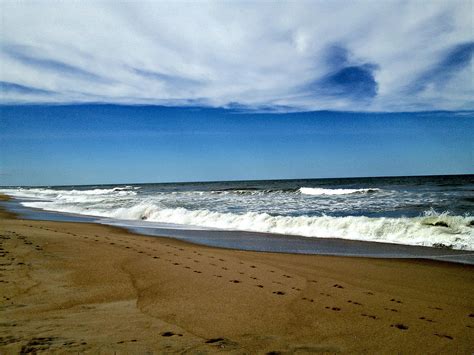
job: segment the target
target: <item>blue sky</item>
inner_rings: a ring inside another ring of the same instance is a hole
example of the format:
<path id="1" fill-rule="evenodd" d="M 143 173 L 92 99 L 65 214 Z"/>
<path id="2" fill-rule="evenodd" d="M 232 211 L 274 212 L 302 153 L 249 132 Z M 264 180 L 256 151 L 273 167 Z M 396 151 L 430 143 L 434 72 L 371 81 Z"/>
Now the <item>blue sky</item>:
<path id="1" fill-rule="evenodd" d="M 464 112 L 394 113 L 366 113 L 318 112 L 275 114 L 248 113 L 226 109 L 194 108 L 171 108 L 155 106 L 81 105 L 77 106 L 1 106 L 2 121 L 0 140 L 2 174 L 0 180 L 2 185 L 37 185 L 220 180 L 405 175 L 473 173 L 473 152 L 472 133 L 474 129 L 473 113 Z"/>
<path id="2" fill-rule="evenodd" d="M 356 176 L 473 173 L 472 120 L 474 111 L 472 1 L 390 1 L 271 1 L 121 2 L 84 0 L 78 2 L 1 1 L 0 8 L 4 14 L 0 31 L 0 184 L 64 184 Z"/>

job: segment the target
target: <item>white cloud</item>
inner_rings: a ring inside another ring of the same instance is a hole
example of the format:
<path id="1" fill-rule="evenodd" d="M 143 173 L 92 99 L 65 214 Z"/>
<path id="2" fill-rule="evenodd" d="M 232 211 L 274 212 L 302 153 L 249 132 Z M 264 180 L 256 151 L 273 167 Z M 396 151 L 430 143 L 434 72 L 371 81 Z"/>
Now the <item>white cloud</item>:
<path id="1" fill-rule="evenodd" d="M 57 102 L 61 103 L 82 102 L 140 103 L 174 105 L 199 104 L 214 106 L 242 105 L 253 108 L 284 106 L 289 110 L 384 110 L 474 109 L 472 67 L 468 65 L 461 66 L 450 75 L 442 90 L 428 84 L 416 92 L 408 90 L 418 78 L 425 78 L 458 45 L 474 41 L 472 34 L 472 2 L 452 1 L 375 1 L 226 2 L 0 2 L 4 15 L 1 29 L 0 80 L 4 82 L 1 97 L 3 103 Z M 344 63 L 328 60 L 328 52 L 336 47 L 344 50 Z M 352 94 L 354 87 L 343 80 L 363 81 Z M 365 89 L 378 95 L 362 95 Z M 11 85 L 20 85 L 33 90 L 21 89 Z"/>

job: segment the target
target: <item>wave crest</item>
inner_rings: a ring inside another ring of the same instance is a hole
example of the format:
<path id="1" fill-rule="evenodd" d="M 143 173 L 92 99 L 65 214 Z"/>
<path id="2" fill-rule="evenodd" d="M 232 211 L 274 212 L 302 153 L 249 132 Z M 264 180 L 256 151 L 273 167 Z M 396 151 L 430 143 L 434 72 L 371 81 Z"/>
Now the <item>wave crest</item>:
<path id="1" fill-rule="evenodd" d="M 0 191 L 14 197 L 27 198 L 62 198 L 88 196 L 90 196 L 119 195 L 117 196 L 134 195 L 138 194 L 134 190 L 140 189 L 138 187 L 127 186 L 123 187 L 117 187 L 106 189 L 77 190 L 54 189 L 44 188 L 33 188 L 3 189 Z"/>
<path id="2" fill-rule="evenodd" d="M 217 212 L 205 209 L 191 210 L 184 208 L 163 208 L 150 201 L 143 201 L 133 206 L 106 210 L 83 209 L 79 206 L 58 206 L 51 202 L 23 202 L 25 206 L 29 207 L 49 209 L 65 212 L 84 214 L 127 220 L 143 220 L 155 222 L 202 227 L 225 230 L 235 230 L 325 238 L 337 238 L 377 242 L 384 242 L 411 245 L 432 246 L 443 245 L 462 250 L 474 250 L 474 217 L 468 216 L 454 216 L 446 213 L 438 214 L 431 211 L 423 216 L 411 218 L 404 217 L 400 218 L 353 216 L 342 217 L 322 216 L 273 216 L 267 213 L 249 212 L 242 214 Z"/>
<path id="3" fill-rule="evenodd" d="M 316 188 L 302 187 L 298 190 L 301 194 L 310 195 L 341 195 L 361 193 L 374 193 L 380 191 L 380 189 L 374 188 L 351 189 L 334 189 Z"/>

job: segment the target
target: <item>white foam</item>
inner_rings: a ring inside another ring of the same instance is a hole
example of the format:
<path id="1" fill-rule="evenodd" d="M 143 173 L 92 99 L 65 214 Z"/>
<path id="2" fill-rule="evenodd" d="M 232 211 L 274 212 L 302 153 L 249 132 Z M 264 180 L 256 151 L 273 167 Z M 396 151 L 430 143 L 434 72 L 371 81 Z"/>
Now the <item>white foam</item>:
<path id="1" fill-rule="evenodd" d="M 380 189 L 371 188 L 355 189 L 334 189 L 316 188 L 302 187 L 298 190 L 301 194 L 312 195 L 342 195 L 358 193 L 370 193 L 380 191 Z"/>
<path id="2" fill-rule="evenodd" d="M 337 238 L 377 242 L 384 242 L 410 245 L 433 246 L 440 244 L 463 250 L 474 250 L 474 229 L 470 225 L 474 218 L 469 216 L 452 216 L 446 213 L 440 214 L 430 211 L 423 216 L 411 218 L 373 218 L 361 216 L 336 217 L 328 216 L 273 216 L 266 213 L 251 212 L 240 214 L 215 212 L 206 209 L 196 210 L 190 210 L 183 208 L 161 208 L 152 202 L 148 201 L 143 201 L 131 207 L 125 208 L 117 208 L 112 210 L 86 209 L 76 205 L 63 205 L 52 202 L 23 202 L 25 206 L 65 212 L 91 215 L 128 220 L 143 220 L 154 222 L 203 227 L 225 230 L 235 230 L 294 235 L 324 238 Z"/>
<path id="3" fill-rule="evenodd" d="M 445 213 L 441 214 L 431 211 L 420 217 L 409 218 L 403 217 L 399 218 L 352 216 L 342 217 L 324 216 L 292 216 L 287 212 L 301 208 L 301 201 L 288 200 L 284 205 L 286 209 L 280 214 L 272 208 L 274 200 L 260 198 L 256 200 L 251 196 L 246 197 L 247 207 L 257 203 L 260 211 L 241 213 L 226 210 L 212 211 L 207 208 L 213 204 L 224 206 L 235 202 L 226 198 L 222 200 L 210 200 L 208 194 L 198 201 L 196 196 L 186 199 L 182 195 L 170 193 L 137 194 L 134 187 L 117 187 L 107 189 L 73 190 L 38 188 L 1 190 L 6 194 L 35 200 L 21 203 L 25 206 L 54 211 L 96 216 L 123 220 L 168 223 L 184 226 L 193 226 L 226 230 L 236 230 L 295 235 L 310 237 L 335 238 L 429 246 L 440 244 L 451 246 L 456 249 L 474 250 L 474 229 L 471 225 L 474 218 L 470 216 L 456 216 Z M 340 189 L 300 188 L 300 193 L 339 195 L 377 191 L 377 189 Z M 185 202 L 195 207 L 182 208 Z M 274 215 L 262 211 L 275 211 Z M 330 201 L 332 205 L 338 201 Z"/>
<path id="4" fill-rule="evenodd" d="M 93 196 L 116 195 L 120 196 L 131 195 L 136 195 L 135 188 L 127 186 L 128 187 L 118 187 L 107 189 L 78 190 L 65 190 L 42 188 L 32 188 L 4 189 L 0 190 L 3 193 L 10 195 L 14 197 L 25 198 L 67 198 L 75 196 Z"/>

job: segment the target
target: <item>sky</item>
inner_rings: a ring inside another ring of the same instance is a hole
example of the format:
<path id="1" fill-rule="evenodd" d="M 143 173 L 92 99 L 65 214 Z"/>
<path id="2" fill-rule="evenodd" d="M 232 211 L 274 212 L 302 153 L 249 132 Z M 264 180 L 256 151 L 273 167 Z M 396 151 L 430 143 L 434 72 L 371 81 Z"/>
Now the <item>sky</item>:
<path id="1" fill-rule="evenodd" d="M 254 1 L 210 2 L 94 1 L 66 2 L 0 0 L 0 185 L 35 185 L 326 177 L 473 173 L 473 128 L 474 109 L 473 58 L 474 46 L 472 1 Z"/>
<path id="2" fill-rule="evenodd" d="M 436 112 L 422 113 L 358 113 L 325 111 L 294 113 L 250 113 L 227 109 L 144 106 L 94 105 L 62 106 L 1 106 L 2 126 L 0 137 L 1 163 L 3 171 L 0 185 L 59 185 L 160 182 L 307 178 L 447 174 L 473 173 L 473 146 L 474 116 L 469 113 Z"/>
<path id="3" fill-rule="evenodd" d="M 0 52 L 2 103 L 66 103 L 97 102 L 131 104 L 139 103 L 172 106 L 249 107 L 257 110 L 300 111 L 328 110 L 385 111 L 474 110 L 474 91 L 472 79 L 472 54 L 474 50 L 472 1 L 443 0 L 417 1 L 337 1 L 175 1 L 171 2 L 135 1 L 2 1 L 1 48 Z"/>

